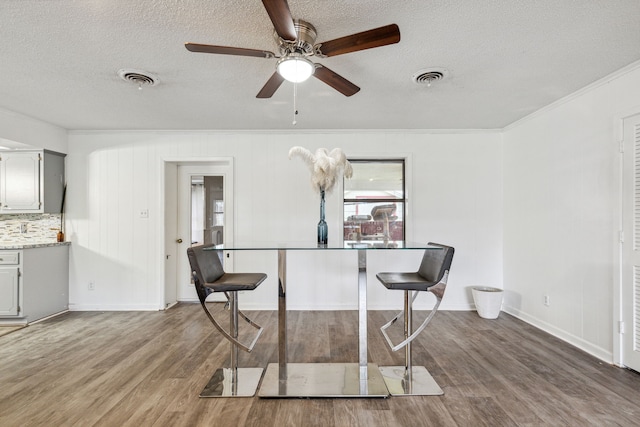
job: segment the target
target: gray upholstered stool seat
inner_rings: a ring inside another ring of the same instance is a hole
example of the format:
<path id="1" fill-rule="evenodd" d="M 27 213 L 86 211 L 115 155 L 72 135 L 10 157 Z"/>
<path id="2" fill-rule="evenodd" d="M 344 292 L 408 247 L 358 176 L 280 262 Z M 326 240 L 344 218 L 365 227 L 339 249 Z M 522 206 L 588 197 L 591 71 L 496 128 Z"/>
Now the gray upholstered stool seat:
<path id="1" fill-rule="evenodd" d="M 438 282 L 427 280 L 417 273 L 378 273 L 376 276 L 383 285 L 389 289 L 409 290 L 418 291 L 427 291 L 429 287 L 436 285 Z"/>
<path id="2" fill-rule="evenodd" d="M 266 279 L 267 275 L 262 273 L 225 273 L 213 282 L 208 282 L 204 283 L 204 286 L 216 292 L 241 291 L 256 289 L 260 283 Z"/>

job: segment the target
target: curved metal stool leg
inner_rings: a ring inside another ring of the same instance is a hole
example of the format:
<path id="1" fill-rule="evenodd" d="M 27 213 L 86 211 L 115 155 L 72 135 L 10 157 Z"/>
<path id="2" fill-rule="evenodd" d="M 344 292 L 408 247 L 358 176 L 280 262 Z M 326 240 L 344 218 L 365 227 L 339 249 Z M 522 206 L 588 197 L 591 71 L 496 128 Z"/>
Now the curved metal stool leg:
<path id="1" fill-rule="evenodd" d="M 390 348 L 394 351 L 405 348 L 405 366 L 380 366 L 379 369 L 383 376 L 386 385 L 391 395 L 440 395 L 445 394 L 424 366 L 412 366 L 412 342 L 428 324 L 432 319 L 437 311 L 446 287 L 446 275 L 444 280 L 428 290 L 436 296 L 436 302 L 430 313 L 420 326 L 414 332 L 412 321 L 412 305 L 418 295 L 418 291 L 404 291 L 404 309 L 388 322 L 380 328 Z M 386 331 L 390 326 L 397 322 L 400 318 L 404 318 L 404 340 L 397 344 L 393 343 Z"/>
<path id="2" fill-rule="evenodd" d="M 229 340 L 231 349 L 230 368 L 218 368 L 200 394 L 200 397 L 250 397 L 254 396 L 263 373 L 263 368 L 238 368 L 238 348 L 250 353 L 264 329 L 238 310 L 237 292 L 233 292 L 225 292 L 229 307 L 229 331 L 225 330 L 215 319 L 203 301 L 202 305 L 209 319 L 223 336 Z M 240 315 L 249 325 L 258 330 L 251 342 L 247 346 L 238 340 L 238 319 Z"/>
<path id="3" fill-rule="evenodd" d="M 224 292 L 225 295 L 228 301 L 224 304 L 228 305 L 232 316 L 234 312 L 232 298 L 235 302 L 236 306 L 235 313 L 236 311 L 236 330 L 237 328 L 237 315 L 238 315 L 257 331 L 252 340 L 247 344 L 244 343 L 238 340 L 237 331 L 234 336 L 232 325 L 230 324 L 229 331 L 225 330 L 215 319 L 207 307 L 205 302 L 200 303 L 205 310 L 205 313 L 217 330 L 228 340 L 246 352 L 251 352 L 256 343 L 263 331 L 263 327 L 253 321 L 243 313 L 237 309 L 237 294 L 234 292 Z"/>

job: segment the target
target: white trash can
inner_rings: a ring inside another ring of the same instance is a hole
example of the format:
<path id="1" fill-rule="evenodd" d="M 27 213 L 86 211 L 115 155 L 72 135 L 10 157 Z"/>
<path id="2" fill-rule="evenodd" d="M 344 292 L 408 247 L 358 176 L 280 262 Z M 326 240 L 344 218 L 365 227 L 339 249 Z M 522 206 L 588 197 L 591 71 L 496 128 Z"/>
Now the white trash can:
<path id="1" fill-rule="evenodd" d="M 498 288 L 488 287 L 473 287 L 472 290 L 473 299 L 479 316 L 486 319 L 495 319 L 498 317 L 501 310 L 503 295 L 503 290 Z"/>

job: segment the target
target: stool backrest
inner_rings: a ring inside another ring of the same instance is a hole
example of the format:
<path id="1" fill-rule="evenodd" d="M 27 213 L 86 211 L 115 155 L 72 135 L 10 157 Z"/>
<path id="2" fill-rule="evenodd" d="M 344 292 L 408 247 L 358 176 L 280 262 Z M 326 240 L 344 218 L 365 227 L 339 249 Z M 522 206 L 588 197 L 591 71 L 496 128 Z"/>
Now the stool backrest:
<path id="1" fill-rule="evenodd" d="M 430 282 L 437 283 L 441 281 L 446 271 L 449 271 L 452 261 L 454 253 L 454 248 L 452 247 L 435 243 L 429 242 L 429 246 L 441 247 L 441 250 L 426 249 L 418 271 L 418 274 Z"/>
<path id="2" fill-rule="evenodd" d="M 212 291 L 210 288 L 204 286 L 205 283 L 213 283 L 225 274 L 218 255 L 218 251 L 212 250 L 204 250 L 205 246 L 195 246 L 187 249 L 187 253 L 194 279 L 194 284 L 199 298 L 202 303 Z"/>

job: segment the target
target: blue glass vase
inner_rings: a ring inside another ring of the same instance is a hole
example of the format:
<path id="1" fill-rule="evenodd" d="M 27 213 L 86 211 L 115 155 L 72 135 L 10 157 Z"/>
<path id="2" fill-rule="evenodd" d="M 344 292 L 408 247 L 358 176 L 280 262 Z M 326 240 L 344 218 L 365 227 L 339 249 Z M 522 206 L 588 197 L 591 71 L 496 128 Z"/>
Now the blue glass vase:
<path id="1" fill-rule="evenodd" d="M 317 227 L 317 239 L 318 247 L 325 247 L 328 243 L 328 226 L 325 220 L 325 193 L 324 189 L 320 189 L 321 200 L 320 203 L 320 220 Z"/>

